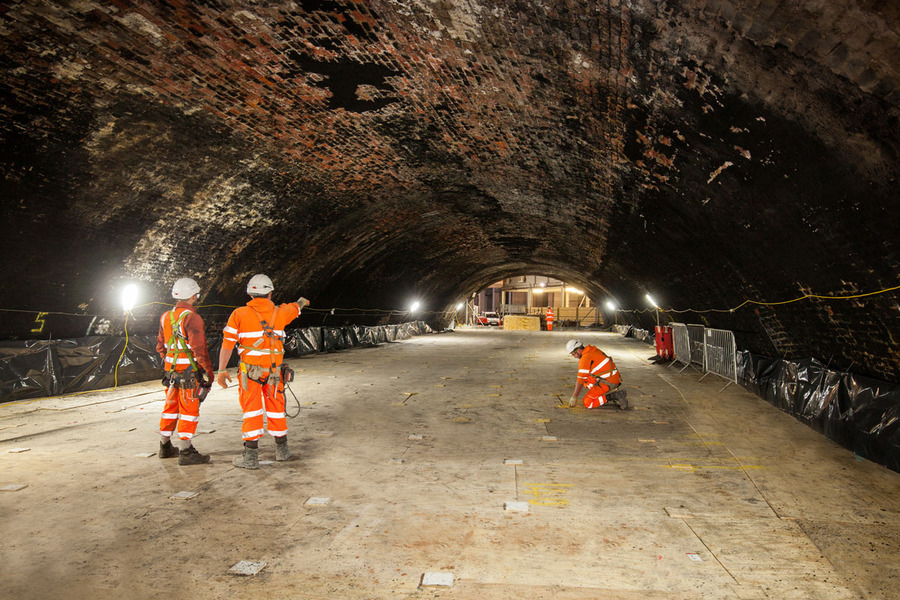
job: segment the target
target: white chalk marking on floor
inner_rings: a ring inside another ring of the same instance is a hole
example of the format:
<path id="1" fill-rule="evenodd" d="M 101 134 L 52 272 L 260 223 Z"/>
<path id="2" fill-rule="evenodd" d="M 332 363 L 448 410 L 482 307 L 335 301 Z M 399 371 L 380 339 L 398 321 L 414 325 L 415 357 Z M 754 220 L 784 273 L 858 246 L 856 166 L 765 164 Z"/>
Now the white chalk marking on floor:
<path id="1" fill-rule="evenodd" d="M 318 437 L 332 437 L 335 433 L 331 431 L 320 431 L 316 433 L 317 438 Z"/>
<path id="2" fill-rule="evenodd" d="M 696 553 L 686 553 L 687 557 L 692 561 L 697 562 L 702 562 L 702 558 Z"/>
<path id="3" fill-rule="evenodd" d="M 454 577 L 452 573 L 438 572 L 425 572 L 422 577 L 422 586 L 440 586 L 449 587 L 453 585 Z"/>
<path id="4" fill-rule="evenodd" d="M 275 461 L 267 460 L 261 460 L 257 463 L 261 466 L 266 466 L 273 465 Z"/>
<path id="5" fill-rule="evenodd" d="M 421 434 L 410 434 L 408 437 L 409 440 L 422 440 L 425 436 Z"/>
<path id="6" fill-rule="evenodd" d="M 19 491 L 28 487 L 27 484 L 10 484 L 0 487 L 0 491 L 5 491 L 14 492 Z"/>
<path id="7" fill-rule="evenodd" d="M 155 456 L 159 453 L 156 452 L 141 452 L 143 453 L 138 453 L 134 455 L 135 457 L 144 458 L 148 458 L 154 456 Z"/>
<path id="8" fill-rule="evenodd" d="M 509 512 L 529 512 L 529 502 L 506 502 L 504 505 L 504 509 Z"/>
<path id="9" fill-rule="evenodd" d="M 228 570 L 229 573 L 241 576 L 253 576 L 259 573 L 267 564 L 266 562 L 258 561 L 239 561 Z"/>
<path id="10" fill-rule="evenodd" d="M 504 462 L 505 465 L 521 465 L 523 464 L 523 460 L 521 459 L 506 459 Z"/>
<path id="11" fill-rule="evenodd" d="M 654 443 L 657 441 L 654 439 L 642 439 L 638 438 L 638 441 L 642 443 Z"/>
<path id="12" fill-rule="evenodd" d="M 172 499 L 189 499 L 194 497 L 198 495 L 198 492 L 186 491 L 180 491 L 169 497 Z"/>
<path id="13" fill-rule="evenodd" d="M 16 448 L 8 450 L 8 453 L 21 453 L 25 452 L 30 451 L 30 448 Z"/>
<path id="14" fill-rule="evenodd" d="M 313 505 L 322 506 L 326 505 L 330 502 L 330 498 L 326 497 L 311 497 L 306 501 L 305 505 Z"/>
<path id="15" fill-rule="evenodd" d="M 541 439 L 541 441 L 550 442 L 554 442 L 559 440 L 556 436 L 543 436 L 539 439 Z"/>

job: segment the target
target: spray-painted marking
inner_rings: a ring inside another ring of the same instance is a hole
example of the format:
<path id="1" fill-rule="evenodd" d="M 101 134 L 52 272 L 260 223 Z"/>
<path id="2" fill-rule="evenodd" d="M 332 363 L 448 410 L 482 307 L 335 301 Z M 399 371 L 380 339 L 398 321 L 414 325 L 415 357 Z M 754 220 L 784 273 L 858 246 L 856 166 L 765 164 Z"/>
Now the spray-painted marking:
<path id="1" fill-rule="evenodd" d="M 534 496 L 528 503 L 537 506 L 552 506 L 563 507 L 567 506 L 569 501 L 565 496 L 573 486 L 573 484 L 539 483 L 526 483 L 523 494 Z"/>

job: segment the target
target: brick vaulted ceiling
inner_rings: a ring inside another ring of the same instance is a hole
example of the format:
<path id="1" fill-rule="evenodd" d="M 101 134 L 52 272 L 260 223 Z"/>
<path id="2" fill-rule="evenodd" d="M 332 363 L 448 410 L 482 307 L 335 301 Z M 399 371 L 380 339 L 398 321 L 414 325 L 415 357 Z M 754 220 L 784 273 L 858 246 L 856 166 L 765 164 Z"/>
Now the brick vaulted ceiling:
<path id="1" fill-rule="evenodd" d="M 242 302 L 246 278 L 259 271 L 270 273 L 283 300 L 302 292 L 321 307 L 400 308 L 413 294 L 438 311 L 501 277 L 527 273 L 555 276 L 584 287 L 595 300 L 614 296 L 623 307 L 640 307 L 648 290 L 668 309 L 731 308 L 748 299 L 782 301 L 809 293 L 847 295 L 898 286 L 898 151 L 900 147 L 900 4 L 873 0 L 605 0 L 461 0 L 108 2 L 27 0 L 0 3 L 2 186 L 2 308 L 101 313 L 112 309 L 112 290 L 124 279 L 138 279 L 161 301 L 175 276 L 193 275 L 208 292 L 205 301 Z M 900 313 L 895 292 L 851 301 L 811 299 L 787 305 L 745 307 L 734 313 L 663 314 L 668 318 L 734 329 L 742 346 L 772 355 L 815 358 L 900 381 Z"/>

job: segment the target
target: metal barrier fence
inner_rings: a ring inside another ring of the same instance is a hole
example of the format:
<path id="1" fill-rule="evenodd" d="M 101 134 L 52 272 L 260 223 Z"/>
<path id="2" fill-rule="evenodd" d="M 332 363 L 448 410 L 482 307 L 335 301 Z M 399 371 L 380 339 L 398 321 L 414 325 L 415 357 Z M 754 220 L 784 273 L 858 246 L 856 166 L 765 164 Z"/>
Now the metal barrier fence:
<path id="1" fill-rule="evenodd" d="M 682 323 L 670 323 L 673 331 L 673 337 L 674 355 L 673 364 L 678 363 L 684 364 L 682 371 L 691 364 L 691 348 L 688 330 L 686 325 Z"/>
<path id="2" fill-rule="evenodd" d="M 710 373 L 717 375 L 729 381 L 729 385 L 737 382 L 737 353 L 734 335 L 731 331 L 715 329 L 708 329 L 701 325 L 687 325 L 679 323 L 669 323 L 673 331 L 674 353 L 673 365 L 681 362 L 684 366 L 680 372 L 691 366 L 703 373 L 701 380 Z"/>
<path id="3" fill-rule="evenodd" d="M 705 365 L 703 378 L 710 373 L 720 376 L 728 381 L 726 387 L 732 383 L 737 383 L 736 345 L 733 332 L 727 330 L 711 329 L 705 329 L 704 358 Z"/>
<path id="4" fill-rule="evenodd" d="M 704 333 L 705 327 L 701 325 L 691 324 L 686 326 L 689 334 L 691 358 L 691 363 L 699 366 L 702 371 L 706 370 L 704 347 L 705 342 Z"/>

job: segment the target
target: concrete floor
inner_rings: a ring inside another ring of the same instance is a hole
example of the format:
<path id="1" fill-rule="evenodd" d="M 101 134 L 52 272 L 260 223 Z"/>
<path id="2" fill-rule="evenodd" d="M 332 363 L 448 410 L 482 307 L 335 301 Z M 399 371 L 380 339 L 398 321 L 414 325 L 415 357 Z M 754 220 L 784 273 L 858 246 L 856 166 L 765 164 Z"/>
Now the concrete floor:
<path id="1" fill-rule="evenodd" d="M 197 447 L 213 456 L 209 465 L 179 468 L 177 460 L 135 456 L 156 450 L 162 390 L 156 381 L 73 397 L 0 406 L 0 487 L 24 483 L 25 489 L 0 492 L 0 584 L 3 598 L 128 598 L 283 598 L 690 599 L 897 599 L 900 593 L 900 475 L 857 457 L 735 385 L 722 389 L 721 380 L 650 364 L 651 346 L 607 332 L 580 334 L 615 357 L 629 391 L 629 411 L 561 408 L 573 388 L 576 361 L 564 353 L 565 332 L 514 332 L 480 329 L 424 336 L 394 344 L 293 360 L 300 415 L 289 422 L 291 446 L 299 458 L 248 472 L 231 466 L 240 446 L 240 415 L 235 388 L 214 391 L 202 408 Z M 241 560 L 267 562 L 260 574 L 244 578 L 227 572 Z M 452 587 L 420 586 L 424 572 L 452 573 Z M 271 437 L 261 443 L 261 460 L 275 458 Z M 504 509 L 512 502 L 524 503 L 527 513 Z M 190 499 L 171 498 L 182 491 L 198 493 Z M 307 505 L 309 498 L 327 498 L 327 504 Z"/>

